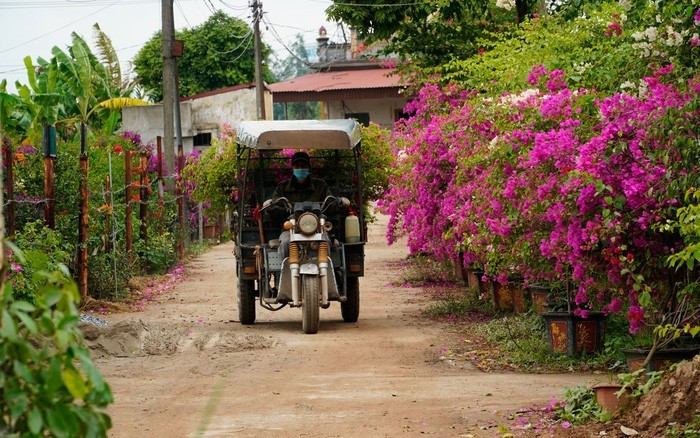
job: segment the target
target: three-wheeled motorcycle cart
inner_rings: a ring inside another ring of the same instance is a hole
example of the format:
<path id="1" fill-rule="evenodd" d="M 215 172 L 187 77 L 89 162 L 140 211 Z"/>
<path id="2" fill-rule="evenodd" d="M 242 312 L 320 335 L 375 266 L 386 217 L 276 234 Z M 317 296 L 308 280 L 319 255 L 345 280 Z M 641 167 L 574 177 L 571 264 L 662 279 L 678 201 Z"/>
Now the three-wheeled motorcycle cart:
<path id="1" fill-rule="evenodd" d="M 264 309 L 275 311 L 287 306 L 302 308 L 302 331 L 310 334 L 319 331 L 319 309 L 329 307 L 332 301 L 340 302 L 343 321 L 354 322 L 358 320 L 360 304 L 359 278 L 364 275 L 364 245 L 366 240 L 365 219 L 363 215 L 361 141 L 361 132 L 357 122 L 350 120 L 306 120 L 302 121 L 258 121 L 242 122 L 237 129 L 237 216 L 234 223 L 235 249 L 238 277 L 238 303 L 239 319 L 242 324 L 254 324 L 256 317 L 256 301 Z M 325 181 L 333 195 L 320 202 L 290 202 L 285 198 L 273 199 L 271 203 L 265 204 L 281 181 L 290 177 L 289 158 L 291 150 L 304 149 L 311 155 L 311 175 Z M 286 229 L 290 234 L 288 254 L 279 253 L 280 235 Z"/>

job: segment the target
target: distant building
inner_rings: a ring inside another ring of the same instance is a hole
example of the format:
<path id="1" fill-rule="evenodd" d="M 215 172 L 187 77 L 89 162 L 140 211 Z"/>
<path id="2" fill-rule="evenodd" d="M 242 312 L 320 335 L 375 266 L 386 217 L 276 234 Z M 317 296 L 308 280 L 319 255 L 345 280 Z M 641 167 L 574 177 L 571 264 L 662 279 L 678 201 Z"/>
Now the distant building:
<path id="1" fill-rule="evenodd" d="M 255 83 L 248 83 L 215 90 L 181 98 L 180 108 L 183 140 L 183 151 L 188 153 L 195 149 L 202 151 L 208 148 L 211 143 L 212 138 L 217 138 L 220 134 L 221 127 L 225 122 L 235 128 L 242 120 L 255 120 L 257 116 L 256 106 Z M 122 131 L 133 131 L 139 133 L 144 143 L 155 142 L 157 136 L 163 136 L 163 107 L 160 103 L 146 106 L 128 107 L 122 108 Z M 268 88 L 265 92 L 265 105 L 267 118 L 272 119 L 272 97 Z"/>
<path id="2" fill-rule="evenodd" d="M 372 62 L 365 57 L 374 54 L 381 48 L 377 45 L 366 47 L 357 41 L 356 33 L 352 31 L 350 42 L 337 43 L 329 41 L 325 28 L 321 27 L 317 41 L 318 62 L 311 66 L 316 72 L 269 85 L 274 103 L 284 105 L 294 102 L 321 102 L 321 118 L 354 118 L 363 124 L 376 123 L 386 128 L 391 128 L 395 122 L 404 115 L 403 110 L 408 100 L 401 92 L 404 88 L 397 75 L 391 75 L 392 69 L 382 67 L 381 62 Z"/>

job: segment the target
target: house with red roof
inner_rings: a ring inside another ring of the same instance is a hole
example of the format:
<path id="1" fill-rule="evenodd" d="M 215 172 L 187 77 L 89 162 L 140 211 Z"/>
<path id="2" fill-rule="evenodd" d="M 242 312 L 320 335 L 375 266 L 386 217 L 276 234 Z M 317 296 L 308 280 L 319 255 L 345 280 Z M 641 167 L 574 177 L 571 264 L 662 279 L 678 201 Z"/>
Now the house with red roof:
<path id="1" fill-rule="evenodd" d="M 311 67 L 316 71 L 308 74 L 269 85 L 274 103 L 285 105 L 292 102 L 321 102 L 321 117 L 326 119 L 353 118 L 364 124 L 372 122 L 391 129 L 394 123 L 403 116 L 403 110 L 408 100 L 402 92 L 405 88 L 392 68 L 388 68 L 380 62 L 371 62 L 362 56 L 371 52 L 377 48 L 366 48 L 362 43 L 358 44 L 355 32 L 351 33 L 351 41 L 344 43 L 329 42 L 325 29 L 321 27 L 317 40 L 319 61 Z"/>

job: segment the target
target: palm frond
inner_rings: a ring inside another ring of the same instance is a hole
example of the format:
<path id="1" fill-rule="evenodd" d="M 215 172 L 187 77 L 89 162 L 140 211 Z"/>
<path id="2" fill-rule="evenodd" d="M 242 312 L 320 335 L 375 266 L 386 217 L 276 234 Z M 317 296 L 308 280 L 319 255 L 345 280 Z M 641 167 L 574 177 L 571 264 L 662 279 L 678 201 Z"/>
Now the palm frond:
<path id="1" fill-rule="evenodd" d="M 122 86 L 122 74 L 118 56 L 114 48 L 111 40 L 101 29 L 98 23 L 93 24 L 93 35 L 95 44 L 98 49 L 99 60 L 104 64 L 111 79 L 111 87 L 118 89 Z"/>

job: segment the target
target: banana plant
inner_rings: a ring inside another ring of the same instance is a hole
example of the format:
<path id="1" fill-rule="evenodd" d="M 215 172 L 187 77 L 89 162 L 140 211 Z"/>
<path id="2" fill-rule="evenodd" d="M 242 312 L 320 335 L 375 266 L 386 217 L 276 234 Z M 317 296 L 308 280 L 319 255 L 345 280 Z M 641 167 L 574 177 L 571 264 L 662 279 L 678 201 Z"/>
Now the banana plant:
<path id="1" fill-rule="evenodd" d="M 14 109 L 19 103 L 19 99 L 15 96 L 8 93 L 6 87 L 7 81 L 3 79 L 0 83 L 0 140 L 5 135 L 5 131 L 11 114 L 13 113 Z"/>
<path id="2" fill-rule="evenodd" d="M 114 71 L 119 62 L 112 57 L 105 58 L 109 65 L 103 65 L 91 51 L 86 42 L 78 34 L 72 33 L 73 42 L 68 53 L 57 47 L 52 48 L 52 52 L 59 65 L 59 71 L 69 95 L 74 96 L 75 114 L 64 121 L 68 122 L 72 120 L 87 124 L 93 115 L 97 114 L 104 130 L 110 133 L 114 131 L 121 116 L 119 109 L 125 106 L 138 105 L 144 105 L 148 102 L 126 97 L 121 93 L 129 93 L 132 87 L 115 86 Z"/>
<path id="3" fill-rule="evenodd" d="M 56 123 L 62 110 L 61 100 L 62 96 L 57 92 L 58 70 L 57 62 L 53 58 L 49 63 L 39 57 L 38 66 L 33 65 L 31 58 L 27 56 L 23 59 L 27 72 L 28 85 L 16 82 L 16 89 L 21 102 L 18 120 L 19 124 L 23 129 L 25 137 L 35 140 L 41 135 L 41 127 L 44 123 L 52 125 Z"/>

